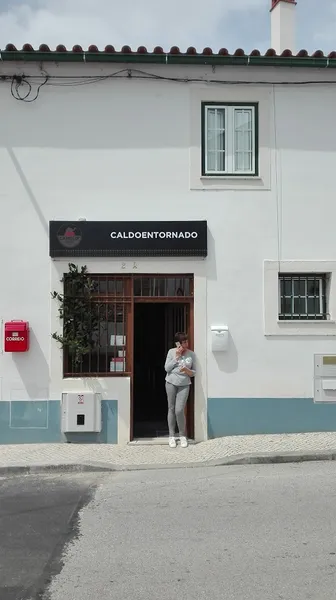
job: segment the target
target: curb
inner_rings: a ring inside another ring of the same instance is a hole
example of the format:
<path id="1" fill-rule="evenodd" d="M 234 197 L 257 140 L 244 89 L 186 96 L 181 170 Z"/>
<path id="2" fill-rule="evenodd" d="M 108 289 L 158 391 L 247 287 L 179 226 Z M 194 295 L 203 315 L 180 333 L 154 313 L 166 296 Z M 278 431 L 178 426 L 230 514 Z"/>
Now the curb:
<path id="1" fill-rule="evenodd" d="M 112 467 L 108 468 L 98 464 L 96 465 L 92 465 L 77 463 L 73 463 L 69 464 L 41 465 L 36 464 L 34 465 L 27 465 L 23 466 L 19 465 L 4 466 L 0 467 L 0 476 L 19 475 L 48 474 L 59 474 L 87 472 L 106 472 L 116 470 Z"/>
<path id="2" fill-rule="evenodd" d="M 15 475 L 50 474 L 82 473 L 97 472 L 106 473 L 174 469 L 189 469 L 228 466 L 278 464 L 326 461 L 336 461 L 336 450 L 331 451 L 307 452 L 292 452 L 274 453 L 237 455 L 230 457 L 201 462 L 189 463 L 154 464 L 132 465 L 116 465 L 99 462 L 58 464 L 50 465 L 38 465 L 38 464 L 26 466 L 16 465 L 0 467 L 0 475 L 4 476 Z"/>

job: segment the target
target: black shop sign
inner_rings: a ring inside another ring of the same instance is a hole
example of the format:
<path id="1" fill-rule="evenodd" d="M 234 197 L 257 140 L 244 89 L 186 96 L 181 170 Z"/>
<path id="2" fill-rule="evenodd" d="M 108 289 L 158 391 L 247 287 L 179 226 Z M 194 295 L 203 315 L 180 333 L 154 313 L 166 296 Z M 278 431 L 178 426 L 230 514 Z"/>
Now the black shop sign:
<path id="1" fill-rule="evenodd" d="M 207 221 L 197 221 L 129 222 L 89 221 L 50 221 L 49 226 L 50 250 L 50 258 L 65 257 L 207 257 Z"/>

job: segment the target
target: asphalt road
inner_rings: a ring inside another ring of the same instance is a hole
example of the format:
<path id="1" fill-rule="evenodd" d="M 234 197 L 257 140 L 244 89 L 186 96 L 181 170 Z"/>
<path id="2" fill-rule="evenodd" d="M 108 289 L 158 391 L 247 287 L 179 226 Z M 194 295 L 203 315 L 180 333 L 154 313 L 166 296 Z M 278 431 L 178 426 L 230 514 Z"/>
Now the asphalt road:
<path id="1" fill-rule="evenodd" d="M 139 600 L 170 600 L 175 597 L 184 599 L 231 600 L 334 600 L 336 580 L 336 463 L 327 462 L 290 465 L 274 465 L 154 471 L 128 473 L 0 478 L 0 600 L 109 600 L 113 598 Z"/>
<path id="2" fill-rule="evenodd" d="M 30 476 L 7 478 L 0 478 L 0 600 L 33 600 L 41 598 L 46 587 L 51 579 L 62 567 L 62 556 L 64 545 L 78 535 L 78 512 L 92 497 L 94 493 L 93 485 L 100 479 L 96 475 Z"/>
<path id="3" fill-rule="evenodd" d="M 336 464 L 330 462 L 289 465 L 273 465 L 184 470 L 174 470 L 121 473 L 104 477 L 94 499 L 81 513 L 79 537 L 66 549 L 63 569 L 53 580 L 45 598 L 53 600 L 109 600 L 113 598 L 139 600 L 169 600 L 173 598 L 219 600 L 334 600 L 336 579 Z"/>

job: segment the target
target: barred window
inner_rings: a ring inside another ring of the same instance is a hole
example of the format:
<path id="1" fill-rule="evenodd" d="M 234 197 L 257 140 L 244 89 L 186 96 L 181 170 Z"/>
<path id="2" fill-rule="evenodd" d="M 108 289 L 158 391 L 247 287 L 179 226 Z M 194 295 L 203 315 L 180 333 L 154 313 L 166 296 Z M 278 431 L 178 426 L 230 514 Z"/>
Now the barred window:
<path id="1" fill-rule="evenodd" d="M 74 354 L 68 350 L 64 349 L 64 377 L 79 376 L 107 376 L 115 374 L 125 374 L 130 372 L 130 349 L 127 345 L 131 322 L 131 295 L 129 287 L 129 280 L 115 277 L 90 275 L 90 279 L 94 282 L 94 290 L 90 302 L 92 326 L 92 337 L 90 351 L 83 356 L 80 363 L 76 362 Z M 79 313 L 76 318 L 82 319 Z M 65 285 L 65 295 L 67 290 Z"/>
<path id="2" fill-rule="evenodd" d="M 325 320 L 328 318 L 327 309 L 327 282 L 328 278 L 327 274 L 279 274 L 279 320 Z"/>

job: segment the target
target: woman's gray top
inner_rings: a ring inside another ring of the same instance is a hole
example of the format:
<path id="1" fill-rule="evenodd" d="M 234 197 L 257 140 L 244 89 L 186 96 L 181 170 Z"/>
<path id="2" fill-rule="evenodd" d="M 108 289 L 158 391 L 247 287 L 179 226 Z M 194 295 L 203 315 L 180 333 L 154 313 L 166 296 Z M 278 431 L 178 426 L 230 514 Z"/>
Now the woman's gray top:
<path id="1" fill-rule="evenodd" d="M 177 386 L 185 386 L 191 384 L 191 380 L 190 376 L 180 371 L 181 367 L 186 367 L 192 371 L 194 377 L 195 373 L 195 354 L 190 350 L 186 350 L 180 357 L 176 358 L 176 348 L 171 348 L 168 352 L 165 364 L 166 378 L 167 382 Z"/>

